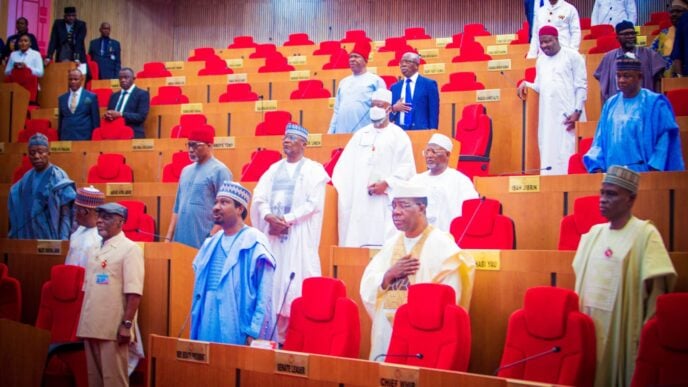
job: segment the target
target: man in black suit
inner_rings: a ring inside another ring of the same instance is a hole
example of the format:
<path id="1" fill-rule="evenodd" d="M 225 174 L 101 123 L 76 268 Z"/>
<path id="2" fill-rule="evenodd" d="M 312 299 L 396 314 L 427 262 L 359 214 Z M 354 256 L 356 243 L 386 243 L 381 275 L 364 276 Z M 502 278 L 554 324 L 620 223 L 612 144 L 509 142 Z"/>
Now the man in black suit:
<path id="1" fill-rule="evenodd" d="M 150 97 L 147 91 L 136 87 L 134 84 L 135 77 L 134 72 L 131 68 L 125 67 L 120 70 L 118 77 L 121 91 L 111 95 L 108 105 L 108 109 L 103 117 L 110 122 L 120 117 L 124 118 L 126 125 L 132 128 L 134 132 L 135 138 L 144 138 L 145 136 L 143 125 L 149 111 Z"/>
<path id="2" fill-rule="evenodd" d="M 101 37 L 90 41 L 88 53 L 93 61 L 98 64 L 99 74 L 99 79 L 113 79 L 117 78 L 121 67 L 121 52 L 120 43 L 116 40 L 110 38 L 111 27 L 109 23 L 103 22 L 100 27 Z"/>
<path id="3" fill-rule="evenodd" d="M 94 129 L 100 126 L 100 119 L 97 95 L 83 88 L 83 75 L 79 69 L 71 69 L 68 74 L 68 81 L 69 91 L 58 98 L 59 114 L 58 120 L 59 138 L 61 140 L 77 141 L 90 140 Z"/>
<path id="4" fill-rule="evenodd" d="M 86 62 L 85 39 L 87 31 L 86 22 L 76 19 L 76 7 L 64 7 L 64 18 L 61 20 L 55 20 L 51 32 L 45 64 L 46 66 L 50 61 L 55 53 L 55 62 L 71 61 Z"/>

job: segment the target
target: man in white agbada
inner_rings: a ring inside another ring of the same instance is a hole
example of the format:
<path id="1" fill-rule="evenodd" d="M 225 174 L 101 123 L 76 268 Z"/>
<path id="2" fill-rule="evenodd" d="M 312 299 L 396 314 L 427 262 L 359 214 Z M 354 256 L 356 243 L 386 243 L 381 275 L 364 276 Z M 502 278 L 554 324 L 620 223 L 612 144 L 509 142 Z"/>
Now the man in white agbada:
<path id="1" fill-rule="evenodd" d="M 254 226 L 265 233 L 268 237 L 272 251 L 277 262 L 274 278 L 273 293 L 273 301 L 274 309 L 277 313 L 277 341 L 283 343 L 289 320 L 292 300 L 301 296 L 302 283 L 305 278 L 321 275 L 320 259 L 318 254 L 322 225 L 326 183 L 331 179 L 321 164 L 305 157 L 304 153 L 308 136 L 307 130 L 299 125 L 288 123 L 282 143 L 286 158 L 272 165 L 261 177 L 253 192 L 253 202 L 251 208 L 251 218 Z M 289 287 L 291 272 L 295 274 L 292 283 Z"/>
<path id="2" fill-rule="evenodd" d="M 75 220 L 79 227 L 70 235 L 70 240 L 69 251 L 66 257 L 65 264 L 80 266 L 85 269 L 89 259 L 95 257 L 102 244 L 102 238 L 98 233 L 96 226 L 98 216 L 96 210 L 97 207 L 105 203 L 105 196 L 103 193 L 92 186 L 82 188 L 78 188 L 74 202 L 75 214 Z"/>
<path id="3" fill-rule="evenodd" d="M 428 223 L 442 231 L 449 232 L 451 223 L 454 218 L 461 216 L 462 210 L 462 204 L 466 200 L 480 197 L 471 180 L 465 175 L 453 168 L 448 167 L 449 157 L 453 147 L 452 140 L 443 134 L 435 133 L 431 137 L 423 152 L 428 170 L 413 177 L 409 182 L 428 188 L 428 203 L 426 212 Z"/>
<path id="4" fill-rule="evenodd" d="M 373 93 L 372 100 L 373 106 L 369 113 L 372 123 L 356 132 L 347 144 L 333 172 L 332 181 L 338 193 L 338 220 L 339 246 L 356 247 L 373 245 L 378 246 L 382 245 L 386 238 L 394 233 L 392 221 L 389 195 L 393 190 L 398 182 L 410 179 L 416 172 L 411 141 L 407 134 L 399 127 L 389 121 L 389 115 L 392 95 L 390 91 L 383 89 Z"/>
<path id="5" fill-rule="evenodd" d="M 558 30 L 559 41 L 562 46 L 578 51 L 581 40 L 581 31 L 579 14 L 576 8 L 571 4 L 564 0 L 545 0 L 543 6 L 536 10 L 533 19 L 533 35 L 531 40 L 527 58 L 537 58 L 542 53 L 541 49 L 540 40 L 537 32 L 544 26 L 553 26 Z"/>
<path id="6" fill-rule="evenodd" d="M 558 39 L 558 30 L 551 26 L 544 26 L 538 31 L 540 46 L 545 55 L 539 56 L 536 63 L 536 77 L 534 83 L 522 82 L 518 89 L 519 98 L 525 99 L 528 87 L 540 93 L 539 99 L 538 141 L 540 156 L 540 169 L 551 168 L 542 172 L 542 174 L 555 175 L 567 174 L 569 157 L 576 152 L 575 121 L 585 121 L 585 114 L 583 109 L 587 96 L 587 73 L 584 59 L 578 52 L 560 45 Z"/>
<path id="7" fill-rule="evenodd" d="M 366 309 L 372 319 L 370 360 L 374 360 L 379 355 L 387 352 L 391 336 L 394 316 L 398 307 L 406 303 L 408 286 L 417 283 L 439 283 L 449 285 L 455 290 L 457 304 L 468 310 L 472 293 L 475 268 L 475 262 L 472 257 L 461 252 L 451 235 L 428 224 L 425 213 L 427 205 L 427 191 L 425 187 L 402 182 L 395 188 L 392 202 L 394 227 L 399 230 L 393 237 L 387 240 L 382 248 L 373 258 L 364 271 L 360 286 L 360 295 Z"/>

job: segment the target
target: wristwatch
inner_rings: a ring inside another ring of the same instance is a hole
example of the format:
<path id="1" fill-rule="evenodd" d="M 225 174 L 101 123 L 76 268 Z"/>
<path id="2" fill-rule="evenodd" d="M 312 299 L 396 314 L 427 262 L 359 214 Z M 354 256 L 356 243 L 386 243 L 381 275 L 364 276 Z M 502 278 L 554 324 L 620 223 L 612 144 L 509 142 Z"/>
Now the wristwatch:
<path id="1" fill-rule="evenodd" d="M 131 328 L 133 324 L 131 320 L 123 320 L 121 323 L 125 328 L 130 329 L 132 329 Z"/>

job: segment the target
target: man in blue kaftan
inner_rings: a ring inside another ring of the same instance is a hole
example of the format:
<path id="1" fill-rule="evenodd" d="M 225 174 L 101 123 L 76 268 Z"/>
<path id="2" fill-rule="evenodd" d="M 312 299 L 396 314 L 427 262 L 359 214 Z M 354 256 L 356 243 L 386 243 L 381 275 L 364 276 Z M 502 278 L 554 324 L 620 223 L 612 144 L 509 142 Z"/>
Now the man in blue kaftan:
<path id="1" fill-rule="evenodd" d="M 624 165 L 637 172 L 654 171 L 681 171 L 685 169 L 677 123 L 670 103 L 663 95 L 641 88 L 642 81 L 641 62 L 631 54 L 627 53 L 617 60 L 617 81 L 620 92 L 609 99 L 604 105 L 591 148 L 583 157 L 583 161 L 589 173 L 606 171 L 610 165 Z"/>
<path id="2" fill-rule="evenodd" d="M 38 133 L 30 138 L 28 145 L 28 156 L 33 168 L 29 171 L 16 183 L 10 188 L 8 203 L 10 222 L 9 239 L 35 239 L 68 240 L 70 235 L 72 218 L 71 206 L 76 196 L 75 184 L 69 177 L 64 170 L 50 163 L 49 158 L 50 153 L 49 142 L 45 135 Z"/>
<path id="3" fill-rule="evenodd" d="M 237 183 L 226 181 L 219 190 L 213 210 L 214 223 L 222 227 L 222 231 L 205 240 L 194 261 L 195 280 L 191 314 L 191 324 L 190 339 L 240 345 L 249 344 L 255 339 L 270 339 L 275 316 L 272 297 L 273 277 L 276 264 L 266 236 L 258 230 L 244 224 L 251 193 Z"/>

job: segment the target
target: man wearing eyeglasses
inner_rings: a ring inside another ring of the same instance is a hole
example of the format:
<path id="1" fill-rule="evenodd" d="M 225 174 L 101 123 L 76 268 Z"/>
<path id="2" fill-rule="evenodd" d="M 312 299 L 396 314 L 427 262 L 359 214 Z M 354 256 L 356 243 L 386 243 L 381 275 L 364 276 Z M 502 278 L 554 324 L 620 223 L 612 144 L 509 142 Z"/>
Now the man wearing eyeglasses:
<path id="1" fill-rule="evenodd" d="M 213 224 L 212 210 L 216 196 L 223 182 L 232 180 L 232 173 L 223 163 L 215 158 L 212 153 L 212 145 L 214 141 L 214 129 L 208 125 L 202 125 L 192 130 L 187 144 L 189 156 L 193 163 L 185 167 L 181 173 L 173 212 L 164 242 L 176 241 L 196 248 L 200 248 L 205 238 L 221 228 Z"/>
<path id="2" fill-rule="evenodd" d="M 102 238 L 99 234 L 96 225 L 98 218 L 96 208 L 105 203 L 105 195 L 100 191 L 92 186 L 82 188 L 78 188 L 74 204 L 75 210 L 75 220 L 79 227 L 71 234 L 70 239 L 69 251 L 65 261 L 65 265 L 74 265 L 86 268 L 88 259 L 95 256 L 102 244 Z"/>
<path id="3" fill-rule="evenodd" d="M 642 76 L 643 80 L 642 87 L 655 92 L 660 92 L 660 83 L 662 74 L 666 67 L 666 61 L 656 52 L 649 48 L 643 47 L 637 47 L 636 42 L 637 33 L 632 22 L 625 20 L 615 26 L 617 39 L 620 44 L 620 48 L 607 52 L 600 63 L 593 76 L 600 82 L 601 101 L 602 105 L 612 96 L 616 95 L 619 91 L 618 85 L 616 79 L 616 59 L 628 53 L 632 53 L 642 64 Z"/>
<path id="4" fill-rule="evenodd" d="M 304 279 L 321 275 L 320 257 L 318 253 L 323 219 L 326 184 L 330 179 L 323 165 L 304 156 L 308 135 L 307 129 L 293 123 L 288 122 L 282 142 L 285 158 L 275 163 L 262 175 L 255 188 L 250 212 L 253 225 L 267 236 L 277 264 L 275 271 L 272 300 L 277 317 L 277 341 L 283 344 L 289 320 L 292 301 L 301 296 L 302 283 Z M 290 273 L 294 273 L 294 277 L 290 280 Z"/>
<path id="5" fill-rule="evenodd" d="M 475 268 L 475 259 L 461 251 L 450 234 L 439 230 L 428 224 L 426 213 L 428 194 L 425 187 L 407 182 L 401 182 L 395 187 L 391 203 L 393 223 L 397 231 L 392 238 L 388 239 L 380 251 L 375 255 L 366 268 L 362 277 L 360 287 L 360 296 L 372 320 L 370 360 L 375 360 L 379 355 L 387 352 L 391 336 L 394 316 L 398 307 L 406 303 L 409 285 L 420 283 L 438 283 L 451 286 L 455 291 L 457 304 L 467 310 L 470 304 Z"/>

